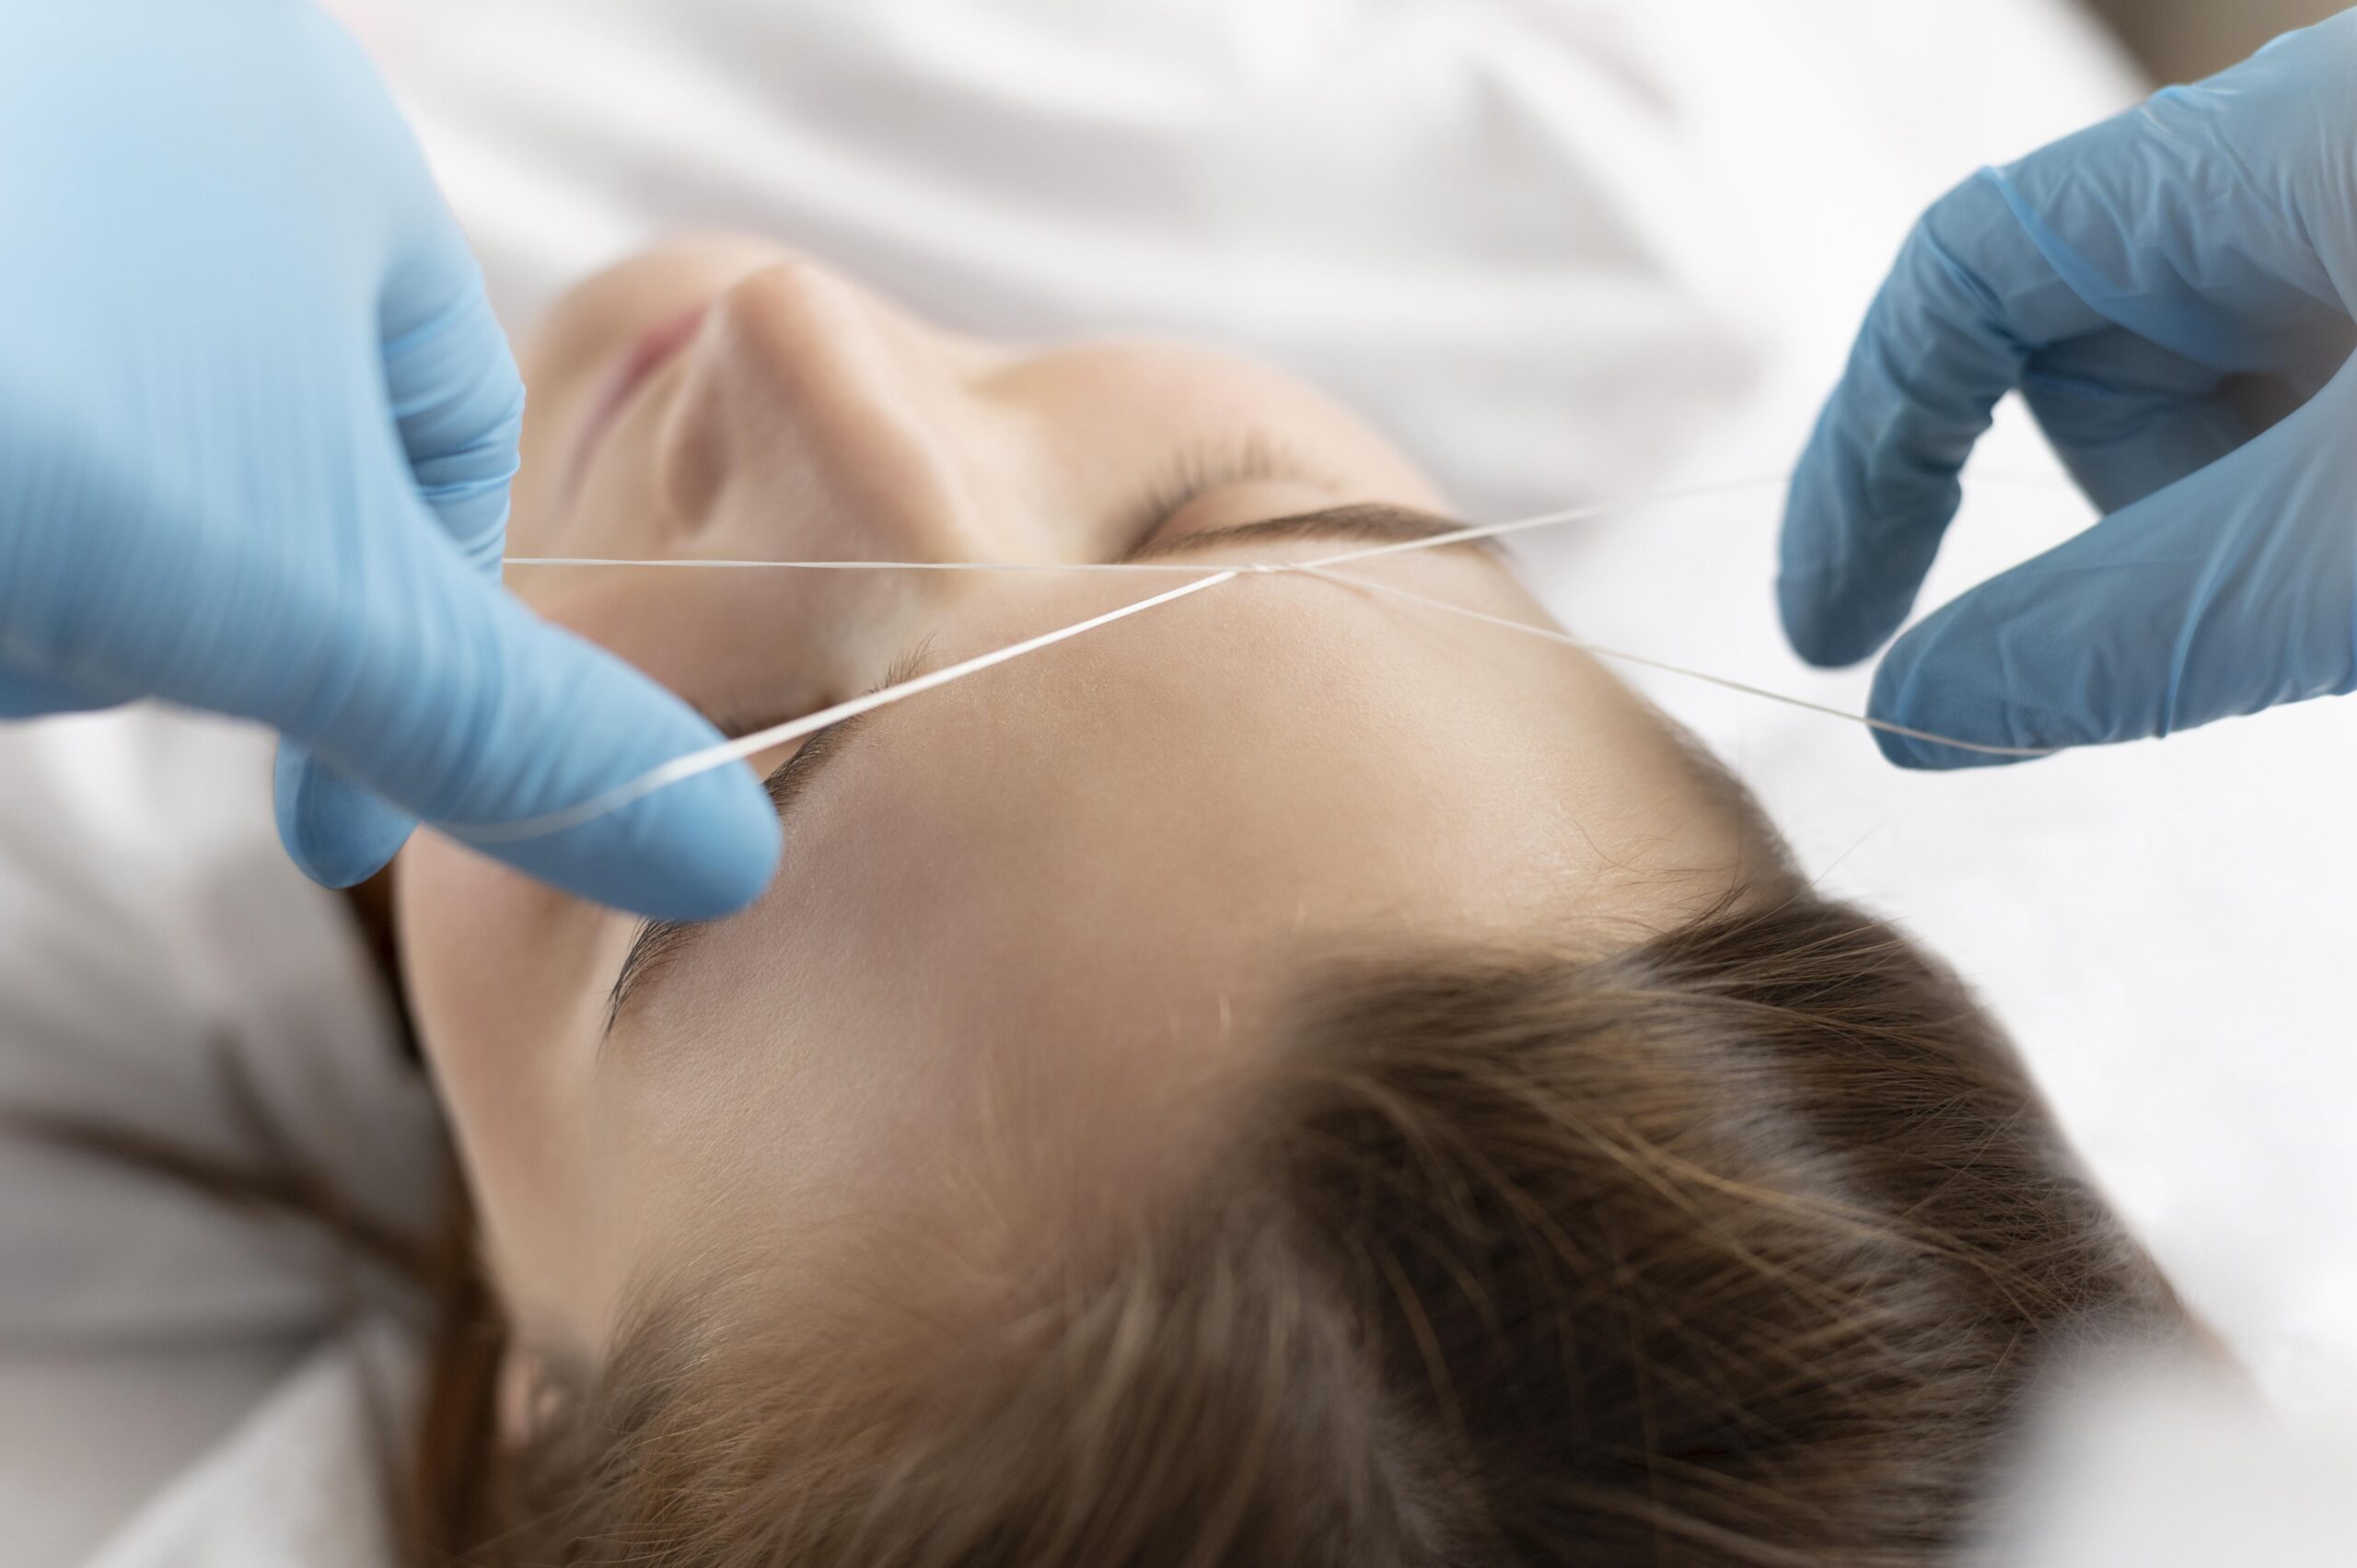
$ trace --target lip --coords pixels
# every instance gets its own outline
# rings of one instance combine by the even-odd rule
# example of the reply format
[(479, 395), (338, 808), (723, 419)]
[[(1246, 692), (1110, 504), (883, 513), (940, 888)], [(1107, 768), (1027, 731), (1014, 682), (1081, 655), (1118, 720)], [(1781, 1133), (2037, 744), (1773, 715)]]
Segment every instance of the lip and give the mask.
[(564, 490), (568, 503), (578, 489), (599, 448), (640, 389), (665, 366), (687, 347), (712, 309), (710, 300), (664, 317), (640, 334), (604, 373), (589, 399), (567, 462)]

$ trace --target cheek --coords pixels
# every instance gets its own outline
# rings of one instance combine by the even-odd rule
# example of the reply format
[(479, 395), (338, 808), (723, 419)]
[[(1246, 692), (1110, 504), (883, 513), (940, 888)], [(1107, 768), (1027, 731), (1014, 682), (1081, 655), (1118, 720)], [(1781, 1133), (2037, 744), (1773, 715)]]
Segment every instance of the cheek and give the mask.
[(630, 937), (628, 920), (562, 896), (432, 834), (422, 832), (403, 853), (397, 872), (397, 916), (405, 980), (421, 1040), (445, 1102), (503, 1288), (521, 1299), (579, 1299), (588, 1289), (587, 1269), (596, 1252), (586, 1097), (602, 1017), (605, 985)]

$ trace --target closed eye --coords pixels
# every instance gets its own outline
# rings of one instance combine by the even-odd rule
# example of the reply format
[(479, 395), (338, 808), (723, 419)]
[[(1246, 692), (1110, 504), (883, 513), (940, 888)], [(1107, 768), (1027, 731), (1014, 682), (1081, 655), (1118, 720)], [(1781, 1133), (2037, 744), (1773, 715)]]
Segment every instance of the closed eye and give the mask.
[[(609, 1033), (630, 997), (680, 952), (704, 923), (652, 918), (641, 923), (618, 971), (608, 998), (604, 1031)], [(860, 728), (867, 715), (858, 715), (826, 727), (807, 738), (764, 782), (773, 807), (783, 819), (821, 769)], [(930, 637), (897, 659), (875, 691), (896, 685), (922, 674), (931, 658), (932, 645)], [(797, 715), (786, 714), (747, 726), (737, 733), (750, 733)]]
[(1146, 546), (1169, 520), (1200, 497), (1224, 487), (1259, 482), (1292, 482), (1329, 485), (1301, 456), (1265, 433), (1248, 432), (1239, 436), (1194, 443), (1183, 447), (1120, 512), (1110, 537), (1120, 542), (1114, 560), (1125, 561)]
[[(610, 1033), (621, 1012), (633, 996), (682, 952), (708, 923), (650, 918), (641, 923), (618, 971), (607, 1002), (604, 1032)], [(764, 781), (773, 807), (783, 818), (819, 769), (859, 727), (865, 714), (832, 725), (810, 737)]]

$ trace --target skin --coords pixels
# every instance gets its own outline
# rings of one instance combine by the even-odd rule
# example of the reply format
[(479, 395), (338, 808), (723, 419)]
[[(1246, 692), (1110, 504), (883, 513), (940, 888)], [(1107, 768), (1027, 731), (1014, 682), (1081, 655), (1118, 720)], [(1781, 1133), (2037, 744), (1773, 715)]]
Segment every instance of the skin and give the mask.
[[(1216, 1117), (1188, 1117), (1281, 1046), (1280, 1011), (1304, 966), (1336, 949), (1523, 936), (1615, 944), (1674, 924), (1724, 890), (1748, 850), (1743, 822), (1660, 717), (1580, 653), (1298, 574), (1237, 579), (876, 714), (814, 771), (787, 811), (783, 871), (755, 909), (700, 931), (644, 974), (607, 1029), (610, 993), (639, 923), (532, 883), (450, 842), (422, 835), (398, 866), (398, 927), (415, 1022), (451, 1111), (495, 1276), (527, 1338), (593, 1362), (624, 1325), (635, 1284), (773, 1265), (778, 1306), (958, 1288), (1051, 1249), (1085, 1210), (1217, 1157)], [(1105, 561), (1154, 520), (1164, 548), (1201, 531), (1366, 501), (1437, 509), (1433, 489), (1376, 435), (1307, 389), (1266, 368), (1175, 344), (1131, 342), (1048, 347), (977, 342), (938, 330), (775, 246), (702, 238), (655, 251), (583, 285), (556, 308), (523, 357), (532, 397), (510, 552), (633, 558)], [(929, 666), (965, 657), (1178, 586), (1184, 575), (512, 569), (509, 581), (540, 613), (631, 658), (730, 729), (759, 727), (874, 687), (915, 650)], [(1496, 556), (1466, 547), (1398, 554), (1353, 571), (1534, 625), (1546, 618)], [(679, 348), (602, 422), (617, 362), (686, 312)], [(1175, 560), (1311, 562), (1361, 540), (1240, 541)], [(1208, 480), (1166, 517), (1146, 517), (1172, 473)]]

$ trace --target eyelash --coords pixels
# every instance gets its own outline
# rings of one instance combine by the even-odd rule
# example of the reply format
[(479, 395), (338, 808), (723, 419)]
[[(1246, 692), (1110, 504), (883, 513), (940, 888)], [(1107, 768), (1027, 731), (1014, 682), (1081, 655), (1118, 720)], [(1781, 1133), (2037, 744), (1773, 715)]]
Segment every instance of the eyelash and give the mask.
[[(632, 993), (675, 953), (694, 923), (649, 919), (640, 923), (609, 993), (606, 1028), (609, 1033)], [(875, 691), (900, 684), (920, 673), (931, 656), (934, 638), (928, 636), (895, 661)], [(779, 712), (756, 722), (726, 721), (707, 712), (704, 716), (731, 739), (802, 715)], [(846, 731), (839, 723), (808, 737), (795, 756), (806, 764), (822, 749), (840, 742)], [(793, 764), (789, 762), (768, 779), (773, 800), (781, 778)]]
[(1271, 436), (1258, 432), (1194, 443), (1183, 448), (1124, 511), (1114, 534), (1120, 552), (1142, 547), (1177, 513), (1206, 494), (1224, 487), (1260, 482), (1325, 482), (1298, 454)]
[(664, 920), (647, 920), (638, 927), (608, 995), (604, 1030), (610, 1035), (621, 1010), (634, 991), (675, 952), (693, 927), (693, 923)]

